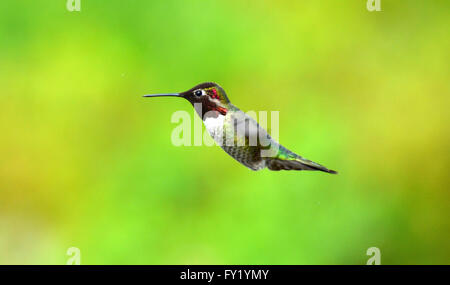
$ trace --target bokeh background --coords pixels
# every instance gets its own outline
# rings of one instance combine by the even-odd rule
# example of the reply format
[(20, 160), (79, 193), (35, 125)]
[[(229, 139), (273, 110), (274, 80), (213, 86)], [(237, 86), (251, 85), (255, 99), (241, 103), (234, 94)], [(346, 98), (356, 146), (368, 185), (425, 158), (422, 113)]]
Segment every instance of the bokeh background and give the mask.
[[(224, 0), (108, 1), (81, 0), (81, 12), (68, 12), (65, 1), (21, 1), (5, 0), (0, 6), (0, 264), (66, 264), (66, 250), (73, 246), (81, 249), (81, 264), (366, 264), (366, 250), (373, 246), (381, 249), (381, 264), (450, 264), (449, 121), (449, 1), (381, 1), (382, 12), (368, 12), (364, 1), (261, 1)], [(194, 112), (188, 102), (172, 98), (144, 99), (139, 96), (150, 93), (183, 91), (203, 81), (216, 81), (224, 87), (233, 103), (245, 111), (280, 110), (280, 142), (292, 150), (340, 172), (338, 176), (312, 172), (253, 172), (240, 165), (217, 147), (176, 147), (171, 144), (171, 134), (175, 126), (170, 120), (174, 111)]]

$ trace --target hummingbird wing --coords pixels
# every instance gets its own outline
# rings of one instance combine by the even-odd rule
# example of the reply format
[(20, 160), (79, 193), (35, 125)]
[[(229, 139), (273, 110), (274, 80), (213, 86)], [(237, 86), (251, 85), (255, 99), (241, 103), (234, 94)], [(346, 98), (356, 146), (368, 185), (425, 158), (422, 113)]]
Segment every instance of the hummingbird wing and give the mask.
[(267, 167), (271, 170), (277, 171), (280, 170), (317, 170), (329, 173), (337, 173), (319, 164), (304, 158), (287, 149), (271, 138), (267, 131), (263, 128), (250, 116), (234, 106), (232, 112), (230, 112), (226, 122), (223, 126), (225, 131), (224, 134), (222, 148), (232, 157), (247, 167), (253, 170), (258, 170)]
[(265, 161), (261, 156), (261, 150), (265, 147), (261, 144), (268, 146), (271, 140), (264, 129), (260, 127), (258, 123), (251, 117), (234, 106), (231, 106), (231, 112), (227, 113), (226, 120), (223, 125), (224, 130), (223, 134), (224, 136), (221, 146), (226, 153), (227, 153), (240, 163), (253, 170), (259, 170), (265, 167)]
[(233, 130), (237, 133), (236, 138), (241, 145), (263, 147), (267, 146), (267, 148), (271, 144), (275, 143), (265, 129), (260, 126), (252, 117), (235, 107), (236, 111), (232, 113), (230, 118), (232, 122)]
[[(257, 162), (258, 169), (264, 168), (266, 166), (271, 170), (275, 171), (282, 170), (317, 170), (333, 174), (337, 174), (337, 172), (329, 169), (324, 166), (302, 157), (289, 150), (272, 139), (265, 129), (260, 126), (254, 119), (247, 114), (236, 108), (231, 117), (234, 125), (234, 130), (237, 130), (237, 135), (235, 135), (235, 143), (246, 146), (243, 146), (250, 157), (249, 157), (253, 163)], [(250, 167), (245, 162), (239, 161), (243, 164), (255, 170), (254, 167)]]

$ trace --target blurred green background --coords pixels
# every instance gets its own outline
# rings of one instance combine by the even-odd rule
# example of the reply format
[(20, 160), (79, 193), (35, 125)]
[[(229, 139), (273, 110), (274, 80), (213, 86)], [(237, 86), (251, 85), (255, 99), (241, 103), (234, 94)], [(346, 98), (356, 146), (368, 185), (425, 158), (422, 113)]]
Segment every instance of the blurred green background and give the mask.
[[(81, 0), (81, 12), (68, 12), (65, 1), (7, 1), (0, 3), (0, 264), (66, 264), (66, 250), (73, 246), (81, 249), (81, 264), (366, 264), (366, 250), (373, 246), (381, 249), (381, 264), (450, 264), (449, 121), (449, 1), (381, 1), (382, 12), (367, 12), (366, 1), (260, 1), (225, 0), (107, 1)], [(218, 147), (176, 147), (171, 144), (171, 134), (175, 126), (169, 119), (176, 110), (194, 111), (187, 101), (170, 98), (144, 99), (139, 96), (150, 93), (183, 91), (203, 81), (217, 81), (227, 92), (232, 102), (245, 111), (280, 110), (280, 142), (297, 153), (339, 171), (338, 176), (312, 172), (254, 172), (237, 163)]]

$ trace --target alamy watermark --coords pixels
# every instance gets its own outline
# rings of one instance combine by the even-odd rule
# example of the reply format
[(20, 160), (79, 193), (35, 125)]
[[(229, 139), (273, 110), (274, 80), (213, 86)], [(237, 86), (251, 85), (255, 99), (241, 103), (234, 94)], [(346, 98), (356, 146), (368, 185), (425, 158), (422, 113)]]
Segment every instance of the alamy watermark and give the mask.
[(81, 0), (67, 0), (66, 5), (67, 10), (71, 12), (76, 11), (81, 11)]
[[(215, 145), (224, 147), (245, 146), (257, 146), (261, 148), (261, 157), (273, 157), (278, 151), (279, 145), (275, 142), (279, 141), (279, 111), (270, 111), (270, 126), (271, 134), (269, 135), (266, 130), (268, 123), (268, 111), (259, 111), (258, 114), (254, 111), (245, 112), (237, 111), (230, 115), (225, 116), (221, 115), (216, 111), (210, 111), (202, 113), (202, 103), (194, 103), (194, 111), (203, 116), (203, 120), (196, 115), (192, 116), (191, 113), (184, 111), (177, 111), (172, 114), (171, 119), (172, 123), (178, 124), (173, 130), (171, 136), (171, 141), (174, 146), (200, 146), (202, 145), (211, 146)], [(202, 128), (202, 122), (205, 125), (207, 132), (203, 133)], [(192, 129), (192, 117), (194, 128)], [(254, 118), (258, 117), (258, 123)]]
[(66, 263), (68, 265), (80, 265), (81, 263), (81, 252), (79, 248), (75, 247), (69, 247), (66, 253), (69, 257)]
[(371, 247), (367, 249), (366, 254), (367, 256), (371, 256), (367, 261), (366, 265), (380, 265), (381, 263), (381, 252), (379, 248), (377, 247)]
[(381, 11), (381, 0), (367, 0), (366, 6), (368, 11), (372, 12), (375, 11)]

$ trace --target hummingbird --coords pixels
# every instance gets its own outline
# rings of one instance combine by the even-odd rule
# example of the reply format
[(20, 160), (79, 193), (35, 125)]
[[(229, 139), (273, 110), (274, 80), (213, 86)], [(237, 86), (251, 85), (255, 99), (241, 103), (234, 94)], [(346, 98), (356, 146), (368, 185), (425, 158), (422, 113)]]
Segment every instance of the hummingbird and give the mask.
[(202, 120), (207, 130), (213, 139), (221, 146), (224, 151), (236, 160), (248, 168), (255, 171), (267, 168), (272, 171), (287, 170), (306, 170), (328, 172), (326, 173), (337, 174), (337, 172), (298, 155), (281, 145), (270, 136), (265, 129), (260, 126), (254, 119), (231, 103), (224, 89), (217, 84), (212, 82), (206, 82), (197, 85), (187, 91), (179, 93), (171, 93), (144, 95), (143, 97), (177, 97), (186, 99), (193, 105), (195, 110)]

